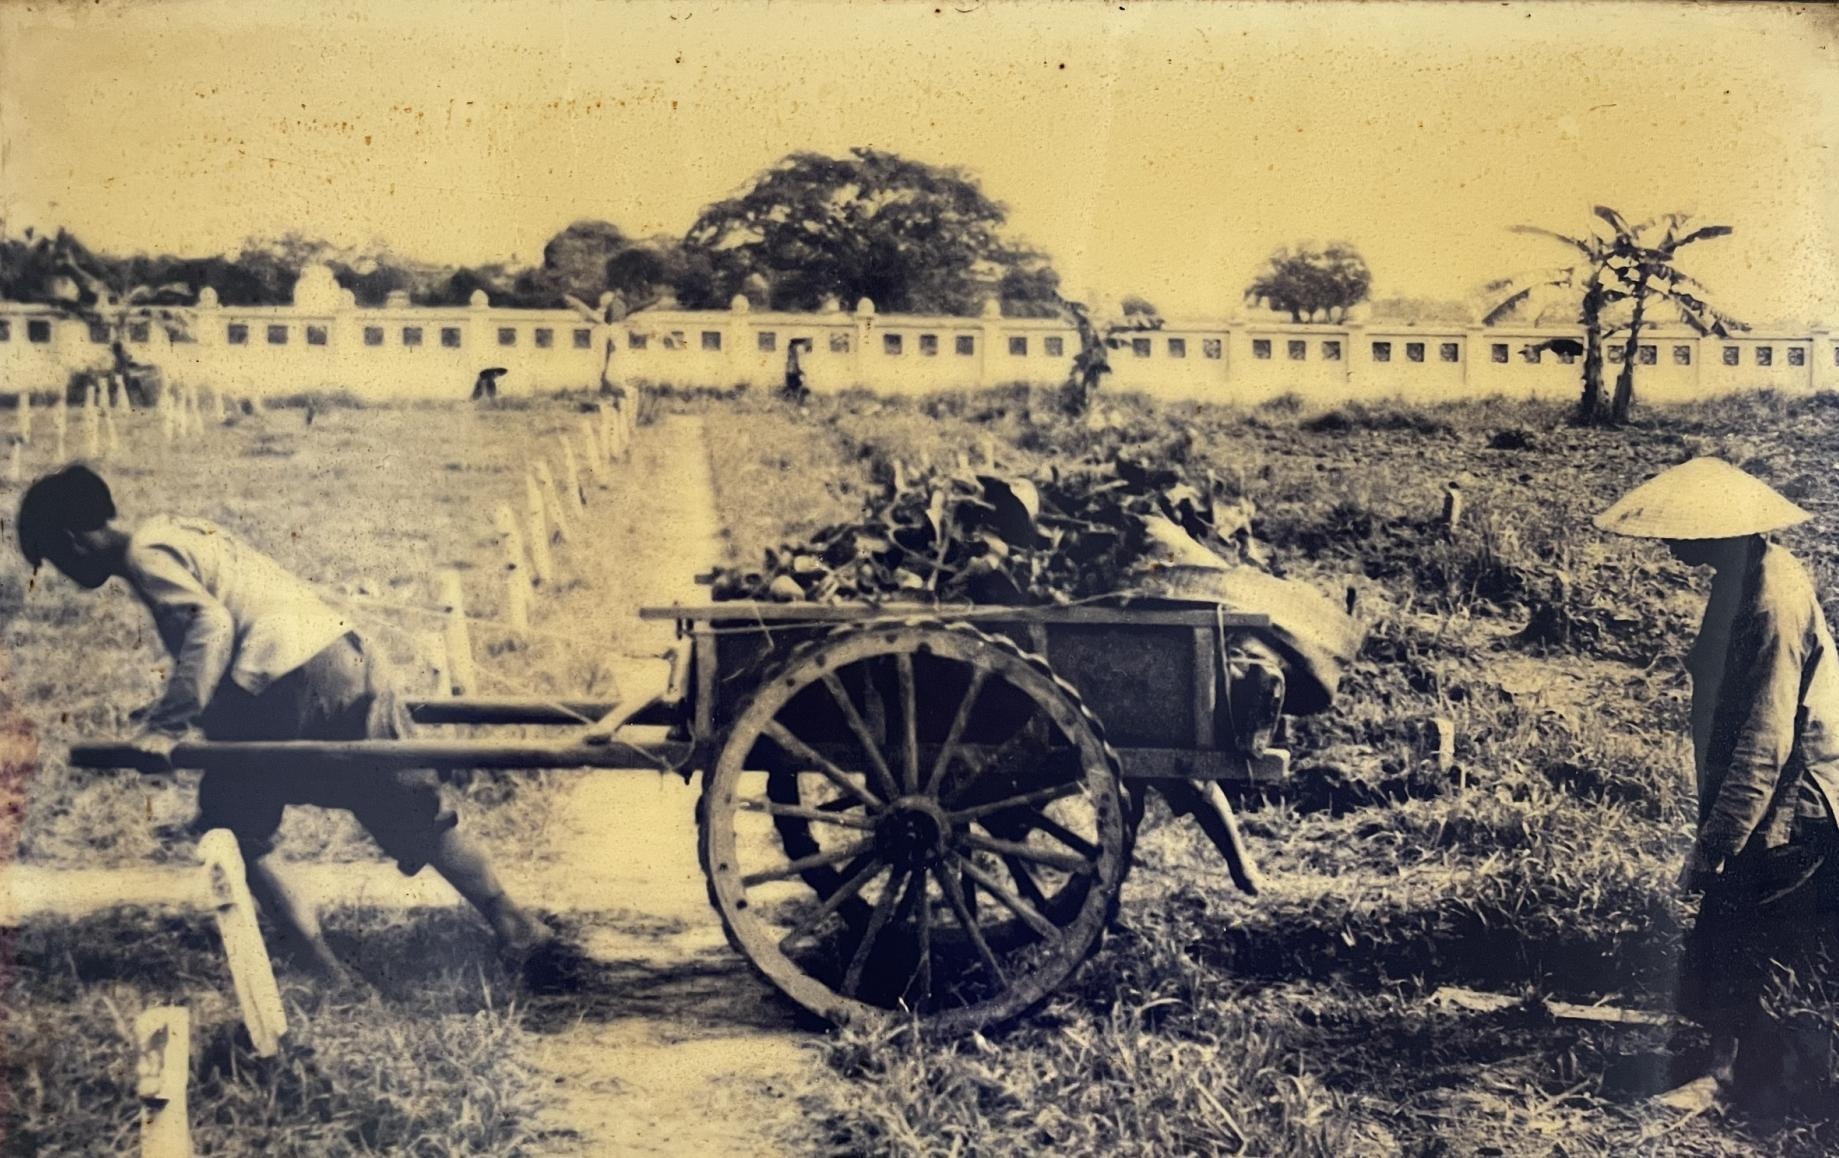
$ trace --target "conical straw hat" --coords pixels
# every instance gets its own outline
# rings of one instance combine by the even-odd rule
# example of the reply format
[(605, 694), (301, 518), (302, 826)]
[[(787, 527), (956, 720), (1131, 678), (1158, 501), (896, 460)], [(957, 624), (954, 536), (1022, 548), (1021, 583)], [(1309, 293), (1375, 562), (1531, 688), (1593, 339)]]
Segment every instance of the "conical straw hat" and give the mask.
[(1669, 469), (1631, 491), (1593, 521), (1599, 529), (1632, 537), (1684, 540), (1733, 538), (1776, 530), (1803, 522), (1813, 516), (1759, 480), (1715, 457), (1701, 457)]

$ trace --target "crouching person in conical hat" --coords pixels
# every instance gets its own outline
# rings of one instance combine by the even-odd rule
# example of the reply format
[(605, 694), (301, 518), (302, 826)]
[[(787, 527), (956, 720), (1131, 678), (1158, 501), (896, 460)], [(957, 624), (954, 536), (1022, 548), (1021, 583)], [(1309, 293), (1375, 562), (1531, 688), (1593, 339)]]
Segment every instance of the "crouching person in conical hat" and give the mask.
[[(121, 525), (109, 487), (96, 473), (78, 464), (35, 481), (22, 498), (16, 527), (20, 548), (34, 569), (43, 561), (91, 591), (119, 576), (143, 602), (174, 661), (163, 696), (145, 714), (134, 747), (165, 758), (193, 730), (214, 741), (387, 739), (405, 736), (409, 725), (393, 679), (378, 651), (299, 579), (231, 533), (203, 520), (154, 516), (131, 530)], [(207, 771), (200, 782), (198, 830), (229, 829), (242, 847), (250, 889), (299, 963), (337, 983), (352, 979), (326, 944), (313, 907), (288, 886), (273, 860), (274, 838), (287, 804), (307, 804), (349, 810), (406, 875), (432, 864), (485, 918), (515, 965), (554, 957), (555, 934), (506, 895), (482, 851), (458, 827), (432, 770), (391, 771), (302, 761), (252, 772)]]
[(1673, 1104), (1696, 1107), (1725, 1092), (1754, 1109), (1779, 1111), (1805, 1053), (1762, 1012), (1770, 969), (1799, 960), (1823, 935), (1839, 927), (1839, 657), (1808, 571), (1766, 533), (1804, 522), (1811, 515), (1755, 478), (1716, 458), (1700, 458), (1673, 468), (1638, 487), (1597, 518), (1598, 528), (1624, 535), (1662, 540), (1676, 559), (1692, 567), (1712, 567), (1713, 579), (1702, 627), (1685, 660), (1692, 682), (1691, 727), (1699, 797), (1698, 833), (1682, 878), (1683, 887), (1703, 894), (1699, 914), (1688, 938), (1681, 976), (1681, 1009), (1712, 1034), (1711, 1072), (1666, 1096)]

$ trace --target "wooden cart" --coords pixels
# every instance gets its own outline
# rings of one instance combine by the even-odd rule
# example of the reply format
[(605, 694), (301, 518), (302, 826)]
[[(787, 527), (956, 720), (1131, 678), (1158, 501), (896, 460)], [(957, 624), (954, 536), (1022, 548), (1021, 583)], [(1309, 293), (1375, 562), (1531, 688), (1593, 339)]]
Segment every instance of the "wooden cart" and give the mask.
[[(411, 710), (424, 725), (563, 725), (578, 731), (563, 740), (423, 738), (395, 741), (180, 744), (172, 767), (259, 770), (280, 755), (378, 767), (670, 769), (703, 776), (698, 808), (699, 848), (711, 898), (732, 944), (776, 987), (807, 1010), (837, 1022), (915, 1015), (930, 1028), (958, 1032), (1016, 1016), (1045, 998), (1092, 954), (1115, 910), (1141, 805), (1127, 784), (1276, 779), (1287, 773), (1287, 753), (1256, 750), (1269, 735), (1227, 662), (1239, 637), (1267, 626), (1265, 618), (1192, 605), (962, 609), (724, 603), (642, 610), (642, 617), (675, 619), (684, 643), (669, 692), (631, 712), (609, 742), (583, 742), (580, 729), (612, 705), (476, 699), (417, 700)], [(74, 747), (73, 764), (147, 768), (147, 758), (117, 744)]]

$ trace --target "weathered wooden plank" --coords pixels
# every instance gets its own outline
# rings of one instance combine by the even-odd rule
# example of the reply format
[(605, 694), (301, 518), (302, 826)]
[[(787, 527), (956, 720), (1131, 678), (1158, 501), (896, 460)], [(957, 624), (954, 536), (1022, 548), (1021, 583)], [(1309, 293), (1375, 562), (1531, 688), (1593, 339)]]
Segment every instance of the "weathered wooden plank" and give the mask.
[(246, 881), (244, 862), (233, 834), (228, 829), (213, 829), (201, 838), (198, 851), (205, 868), (210, 902), (224, 947), (242, 1017), (257, 1056), (274, 1057), (287, 1028), (286, 1017), (268, 953), (257, 924), (255, 906)]
[(177, 769), (230, 770), (257, 773), (303, 760), (335, 766), (359, 766), (376, 771), (407, 768), (565, 769), (580, 768), (651, 769), (676, 766), (689, 754), (690, 744), (671, 741), (639, 744), (616, 741), (604, 744), (559, 743), (524, 740), (454, 740), (410, 739), (349, 741), (199, 742), (179, 744), (168, 762), (123, 743), (78, 744), (70, 747), (70, 763), (77, 767), (126, 769), (154, 773)]
[(137, 1093), (140, 1104), (140, 1154), (145, 1158), (191, 1158), (193, 1151), (189, 1129), (190, 1013), (186, 1007), (160, 1006), (143, 1010), (137, 1017), (134, 1025), (137, 1053)]
[(1266, 615), (1216, 612), (1211, 606), (1190, 608), (1085, 605), (1076, 607), (898, 604), (814, 604), (735, 601), (718, 603), (644, 607), (639, 610), (640, 619), (732, 623), (740, 627), (749, 621), (769, 623), (806, 622), (814, 623), (903, 621), (911, 618), (1008, 623), (1214, 627), (1222, 624), (1227, 630), (1268, 628), (1270, 621)]

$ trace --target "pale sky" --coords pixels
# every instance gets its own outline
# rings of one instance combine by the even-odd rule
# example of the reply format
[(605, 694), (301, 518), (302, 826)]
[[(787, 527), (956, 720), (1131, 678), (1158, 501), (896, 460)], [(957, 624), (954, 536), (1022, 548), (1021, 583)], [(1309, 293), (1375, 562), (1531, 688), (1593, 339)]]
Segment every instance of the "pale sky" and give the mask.
[(315, 3), (0, 3), (0, 204), (8, 231), (63, 224), (99, 248), (207, 254), (289, 228), (351, 244), (379, 237), (404, 254), (443, 262), (536, 261), (545, 239), (574, 218), (607, 218), (631, 234), (682, 233), (704, 204), (730, 194), (786, 152), (871, 145), (971, 170), (1011, 211), (1012, 232), (1052, 254), (1070, 289), (1142, 294), (1173, 314), (1230, 311), (1259, 260), (1277, 245), (1307, 239), (1354, 241), (1374, 267), (1376, 295), (1459, 297), (1484, 280), (1559, 260), (1560, 248), (1505, 232), (1516, 221), (1582, 231), (1599, 201), (1639, 219), (1680, 209), (1738, 229), (1683, 258), (1739, 317), (1839, 320), (1838, 17), (1801, 8), (1672, 4), (1419, 4), (817, 3), (578, 3), (571, 0)]

